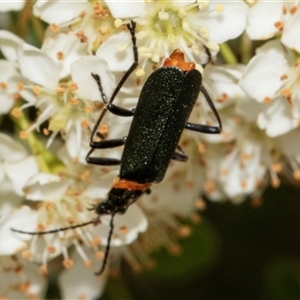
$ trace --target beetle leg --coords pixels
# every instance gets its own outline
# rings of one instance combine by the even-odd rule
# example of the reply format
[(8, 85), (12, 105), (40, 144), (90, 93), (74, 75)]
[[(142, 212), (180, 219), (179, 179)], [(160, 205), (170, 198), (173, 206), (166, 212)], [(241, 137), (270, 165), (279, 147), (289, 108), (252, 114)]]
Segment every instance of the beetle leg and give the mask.
[(94, 149), (101, 149), (112, 148), (124, 145), (126, 140), (126, 138), (122, 138), (124, 139), (115, 139), (105, 140), (97, 142), (92, 142), (90, 143), (90, 147)]
[(111, 104), (122, 87), (125, 82), (134, 70), (137, 68), (138, 64), (138, 50), (137, 50), (135, 33), (136, 23), (132, 20), (131, 23), (127, 25), (127, 27), (131, 35), (132, 45), (134, 60), (134, 61), (129, 68), (125, 73), (118, 84), (113, 93), (109, 101), (108, 102), (107, 97), (104, 92), (103, 89), (99, 75), (92, 73), (92, 75), (96, 81), (98, 85), (102, 98), (103, 102), (106, 104)]
[(190, 130), (199, 132), (204, 133), (213, 134), (217, 134), (221, 132), (219, 127), (217, 126), (212, 126), (199, 124), (187, 122), (185, 126), (185, 128)]
[(111, 97), (108, 102), (106, 94), (104, 92), (99, 75), (92, 73), (93, 78), (96, 80), (103, 101), (106, 105), (103, 110), (99, 118), (93, 128), (90, 141), (92, 143), (94, 139), (97, 132), (99, 126), (105, 114), (108, 110), (117, 115), (122, 116), (133, 116), (135, 109), (129, 110), (113, 105), (112, 103), (125, 82), (132, 72), (137, 68), (138, 64), (138, 49), (137, 51), (135, 32), (136, 24), (133, 20), (127, 26), (131, 36), (134, 61), (121, 79), (114, 91)]
[(126, 141), (126, 137), (120, 139), (102, 140), (104, 141), (95, 142), (91, 141), (90, 146), (91, 148), (86, 157), (86, 161), (91, 164), (100, 165), (118, 165), (120, 164), (120, 160), (115, 158), (111, 158), (93, 157), (91, 155), (94, 151), (96, 149), (101, 149), (112, 148), (124, 145)]
[(117, 106), (113, 104), (109, 104), (107, 107), (108, 110), (112, 113), (116, 115), (125, 117), (129, 116), (129, 117), (134, 115), (135, 108), (130, 110), (123, 108), (119, 106)]
[(188, 156), (186, 155), (181, 147), (182, 146), (177, 145), (177, 147), (175, 148), (177, 148), (179, 152), (174, 152), (173, 157), (172, 155), (172, 159), (178, 161), (182, 162), (186, 162), (188, 160)]
[(188, 160), (188, 156), (177, 152), (174, 152), (173, 157), (172, 155), (172, 159), (178, 161), (182, 162), (186, 162)]
[[(134, 110), (136, 109), (131, 109), (131, 110), (123, 108), (119, 106), (117, 106), (111, 103), (111, 100), (108, 105), (107, 103), (108, 103), (106, 94), (104, 92), (102, 87), (100, 75), (93, 73), (91, 75), (95, 80), (97, 84), (103, 100), (104, 104), (107, 104), (106, 109), (107, 110), (108, 110), (112, 113), (119, 116), (125, 116), (123, 117), (129, 116), (133, 116), (134, 114)], [(103, 116), (102, 117), (103, 119)]]
[(185, 126), (185, 128), (191, 130), (204, 133), (212, 134), (216, 134), (221, 133), (222, 129), (222, 123), (219, 115), (209, 95), (203, 85), (202, 87), (201, 85), (200, 90), (203, 94), (215, 117), (216, 117), (219, 126), (212, 126), (199, 124), (187, 122), (187, 123)]
[(120, 165), (121, 161), (120, 160), (115, 158), (93, 157), (89, 156), (93, 153), (94, 149), (91, 149), (88, 153), (86, 157), (86, 161), (91, 164), (98, 165), (109, 166)]

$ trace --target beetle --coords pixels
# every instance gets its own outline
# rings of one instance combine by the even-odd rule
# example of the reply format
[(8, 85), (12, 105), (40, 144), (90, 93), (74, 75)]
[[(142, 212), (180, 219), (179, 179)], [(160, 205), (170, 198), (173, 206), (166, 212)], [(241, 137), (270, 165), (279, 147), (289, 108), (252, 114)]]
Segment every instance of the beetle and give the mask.
[[(138, 65), (138, 55), (135, 37), (135, 23), (133, 22), (127, 26), (131, 34), (133, 46), (134, 59), (133, 63), (120, 82), (109, 101), (108, 101), (102, 87), (100, 77), (96, 74), (92, 74), (98, 84), (103, 101), (106, 106), (94, 127), (92, 132), (90, 144), (91, 149), (87, 155), (86, 159), (88, 163), (99, 165), (120, 165), (119, 175), (114, 181), (105, 201), (96, 206), (95, 211), (98, 216), (109, 214), (111, 218), (111, 228), (104, 260), (102, 268), (98, 274), (102, 273), (105, 267), (113, 228), (113, 219), (116, 213), (122, 214), (126, 212), (127, 208), (145, 193), (149, 193), (152, 184), (162, 181), (171, 159), (183, 162), (187, 161), (188, 157), (184, 153), (178, 143), (183, 130), (187, 129), (210, 134), (219, 134), (222, 130), (221, 120), (207, 92), (203, 86), (201, 73), (195, 67), (195, 63), (184, 61), (184, 54), (180, 49), (176, 49), (165, 61), (163, 66), (154, 71), (145, 82), (135, 109), (129, 110), (113, 104), (115, 97), (125, 81)], [(120, 139), (102, 140), (98, 142), (94, 141), (98, 128), (107, 110), (118, 116), (133, 116), (128, 135)], [(191, 123), (187, 121), (201, 91), (204, 95), (218, 122), (218, 126), (213, 126)], [(105, 149), (123, 145), (124, 148), (121, 159), (97, 157), (90, 156), (95, 149)], [(203, 67), (212, 59), (209, 50), (205, 48), (208, 55), (208, 60)]]
[[(222, 123), (214, 104), (203, 86), (201, 73), (195, 67), (195, 63), (185, 61), (183, 52), (179, 49), (175, 49), (173, 53), (164, 61), (163, 66), (155, 70), (148, 78), (142, 88), (136, 108), (129, 110), (113, 104), (114, 99), (129, 76), (138, 67), (138, 54), (135, 35), (136, 23), (132, 20), (127, 26), (131, 36), (134, 61), (120, 81), (109, 100), (105, 94), (98, 74), (91, 73), (97, 83), (103, 101), (105, 105), (99, 118), (94, 126), (91, 134), (90, 143), (91, 148), (86, 157), (86, 161), (91, 164), (111, 166), (120, 165), (119, 175), (113, 182), (106, 200), (94, 206), (97, 216), (91, 221), (64, 228), (48, 231), (32, 233), (13, 230), (19, 232), (33, 234), (47, 234), (69, 229), (73, 229), (90, 224), (98, 224), (102, 215), (111, 215), (110, 228), (104, 259), (100, 271), (96, 275), (102, 274), (107, 263), (114, 226), (113, 220), (115, 215), (125, 213), (128, 207), (135, 202), (145, 193), (150, 193), (150, 188), (153, 183), (158, 183), (163, 180), (171, 159), (182, 162), (186, 162), (188, 158), (178, 144), (183, 129), (212, 134), (219, 134), (222, 130)], [(107, 111), (119, 116), (128, 117), (133, 117), (127, 137), (107, 140), (97, 131)], [(212, 126), (187, 122), (200, 92), (203, 94), (218, 122), (218, 126)], [(121, 159), (91, 156), (94, 150), (111, 148), (119, 146), (124, 146)], [(209, 50), (205, 47), (208, 58), (203, 65), (203, 69), (212, 59)], [(94, 141), (99, 134), (102, 140)]]

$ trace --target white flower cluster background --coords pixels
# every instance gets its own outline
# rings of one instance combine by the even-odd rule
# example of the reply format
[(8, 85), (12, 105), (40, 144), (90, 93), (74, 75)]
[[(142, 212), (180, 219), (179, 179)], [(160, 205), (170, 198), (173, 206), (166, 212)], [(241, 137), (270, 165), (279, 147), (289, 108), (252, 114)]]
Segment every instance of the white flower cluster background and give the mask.
[[(110, 271), (119, 269), (122, 258), (136, 271), (142, 270), (151, 252), (160, 247), (176, 250), (177, 242), (171, 232), (185, 232), (178, 218), (197, 218), (196, 212), (205, 206), (202, 196), (214, 202), (228, 201), (238, 204), (246, 200), (259, 202), (267, 186), (277, 188), (283, 179), (294, 185), (300, 181), (300, 1), (245, 1), (239, 0), (157, 1), (153, 0), (93, 1), (84, 0), (62, 1), (0, 1), (0, 166), (0, 299), (44, 299), (47, 286), (47, 277), (51, 271), (52, 262), (59, 259), (60, 267), (56, 269), (62, 299), (94, 299), (102, 294)], [(179, 143), (189, 158), (186, 163), (171, 161), (163, 182), (153, 185), (151, 194), (142, 196), (126, 213), (115, 218), (115, 228), (111, 243), (112, 250), (107, 272), (98, 278), (94, 274), (101, 266), (110, 226), (110, 216), (102, 216), (100, 224), (38, 236), (13, 232), (11, 228), (30, 232), (52, 230), (90, 221), (95, 217), (94, 206), (105, 199), (119, 168), (89, 165), (84, 161), (88, 152), (91, 132), (104, 106), (99, 89), (91, 73), (99, 74), (105, 94), (109, 98), (120, 80), (133, 61), (131, 37), (126, 26), (132, 20), (136, 22), (136, 35), (140, 66), (126, 81), (113, 103), (128, 109), (135, 108), (143, 84), (154, 70), (162, 66), (164, 60), (178, 47), (182, 50), (187, 61), (195, 62), (203, 77), (203, 84), (213, 101), (223, 123), (222, 134), (212, 135), (185, 130)], [(108, 112), (98, 130), (109, 139), (118, 139), (127, 135), (131, 119), (119, 117)], [(189, 120), (195, 123), (217, 126), (217, 120), (201, 94)], [(121, 158), (122, 147), (96, 151), (96, 156)], [(207, 59), (203, 45), (212, 53), (212, 60), (204, 69), (200, 66)], [(144, 249), (137, 247), (139, 239), (151, 240), (151, 247)]]

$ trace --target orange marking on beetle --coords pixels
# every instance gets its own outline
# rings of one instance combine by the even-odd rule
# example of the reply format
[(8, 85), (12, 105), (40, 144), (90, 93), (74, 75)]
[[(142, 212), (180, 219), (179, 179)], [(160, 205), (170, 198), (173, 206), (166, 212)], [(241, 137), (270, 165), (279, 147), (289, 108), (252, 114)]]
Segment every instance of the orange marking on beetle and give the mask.
[(174, 66), (179, 68), (183, 71), (188, 71), (194, 69), (195, 69), (195, 63), (193, 62), (186, 62), (184, 59), (184, 53), (179, 49), (175, 49), (168, 59), (166, 58), (163, 65), (164, 66), (168, 67), (169, 66)]
[(143, 183), (143, 184), (128, 180), (124, 179), (116, 178), (115, 179), (113, 182), (113, 188), (123, 189), (132, 190), (139, 190), (144, 191), (148, 189), (151, 185), (151, 183)]

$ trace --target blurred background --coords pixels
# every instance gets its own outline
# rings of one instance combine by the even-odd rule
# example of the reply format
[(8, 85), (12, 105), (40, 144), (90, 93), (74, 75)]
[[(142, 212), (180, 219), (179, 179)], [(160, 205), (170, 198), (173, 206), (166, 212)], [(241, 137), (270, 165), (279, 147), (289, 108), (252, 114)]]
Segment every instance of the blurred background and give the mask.
[[(162, 251), (153, 255), (158, 265), (153, 270), (138, 274), (133, 274), (129, 266), (123, 265), (121, 277), (111, 278), (101, 299), (107, 300), (112, 299), (170, 299), (174, 300), (191, 299), (287, 299), (300, 299), (300, 239), (299, 235), (300, 221), (300, 190), (285, 185), (277, 189), (268, 189), (263, 196), (263, 202), (259, 205), (254, 205), (247, 201), (240, 205), (234, 205), (230, 203), (214, 203), (207, 201), (207, 209), (202, 213), (203, 219), (200, 225), (192, 225), (192, 233), (190, 237), (179, 240), (184, 250), (180, 256), (171, 256), (167, 253)], [(58, 290), (51, 284), (48, 290), (48, 298), (52, 299), (57, 297)]]
[(299, 190), (289, 187), (282, 187), (276, 190), (270, 189), (265, 192), (263, 202), (260, 207), (255, 208), (246, 201), (241, 205), (237, 206), (229, 203), (224, 204), (207, 202), (207, 208), (203, 215), (203, 223), (193, 228), (193, 235), (186, 240), (182, 240), (183, 253), (180, 258), (171, 257), (162, 253), (157, 254), (158, 268), (150, 274), (134, 275), (124, 269), (126, 282), (130, 288), (133, 299), (194, 299), (198, 298), (207, 299), (300, 299), (300, 239), (299, 235), (300, 221), (300, 195)]

